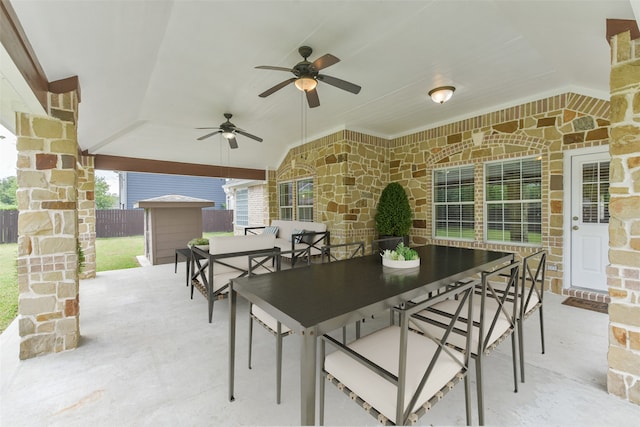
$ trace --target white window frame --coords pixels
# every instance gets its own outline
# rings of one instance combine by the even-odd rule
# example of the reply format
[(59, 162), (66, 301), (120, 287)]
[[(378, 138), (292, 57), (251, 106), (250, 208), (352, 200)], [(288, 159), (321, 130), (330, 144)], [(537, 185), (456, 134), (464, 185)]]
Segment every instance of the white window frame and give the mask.
[[(236, 190), (236, 202), (235, 206), (236, 226), (249, 226), (249, 193), (248, 188), (242, 188)], [(245, 197), (240, 197), (240, 194), (245, 194)]]
[[(466, 165), (436, 169), (433, 172), (433, 204), (432, 219), (433, 238), (437, 239), (463, 241), (475, 241), (475, 164)], [(469, 169), (471, 172), (472, 195), (471, 200), (462, 201), (462, 188), (467, 186), (469, 182), (463, 183), (461, 179), (457, 180), (457, 183), (449, 184), (446, 180), (442, 182), (443, 186), (438, 179), (438, 175), (452, 173), (457, 173), (460, 178), (463, 171), (468, 173)], [(471, 236), (464, 238), (463, 226), (466, 222), (471, 224)], [(438, 201), (438, 190), (444, 187), (445, 195), (445, 200)], [(439, 235), (438, 231), (443, 223), (445, 227), (446, 235)], [(457, 234), (453, 229), (449, 230), (450, 225), (455, 223), (459, 223)], [(466, 218), (463, 211), (469, 211), (470, 208), (471, 216), (470, 220)], [(449, 217), (450, 211), (453, 216), (457, 209), (459, 218), (455, 218)], [(445, 219), (439, 217), (439, 211), (445, 210)], [(457, 200), (450, 200), (451, 196), (455, 195), (455, 189), (458, 195)]]
[[(529, 246), (538, 247), (542, 245), (542, 177), (543, 175), (541, 158), (535, 156), (513, 159), (506, 159), (484, 163), (483, 182), (484, 193), (483, 208), (484, 242), (489, 243), (505, 244), (517, 246)], [(509, 199), (502, 195), (500, 199), (490, 200), (488, 185), (488, 169), (494, 165), (502, 165), (503, 171), (500, 182), (504, 184), (513, 184), (517, 180), (504, 178), (504, 165), (516, 163), (519, 162), (519, 176), (518, 180), (520, 184), (519, 190), (520, 194), (519, 198), (515, 199)], [(525, 198), (522, 174), (524, 162), (529, 162), (532, 161), (540, 162), (538, 176), (528, 180), (529, 183), (539, 185), (538, 198)], [(492, 206), (498, 205), (506, 206), (511, 205), (520, 205), (521, 210), (520, 215), (520, 219), (518, 222), (505, 220), (505, 209), (502, 210), (500, 220), (490, 220), (489, 215)], [(523, 238), (527, 237), (527, 241), (517, 241), (507, 240), (504, 238), (506, 226), (510, 224), (519, 224), (521, 229)], [(526, 205), (538, 205), (538, 218), (531, 221), (524, 221)], [(490, 223), (502, 225), (503, 239), (490, 238), (490, 231), (489, 227)], [(529, 233), (539, 234), (539, 240), (532, 241), (528, 239)], [(533, 226), (537, 226), (538, 230), (534, 231), (527, 230), (526, 224)], [(534, 210), (536, 206), (532, 206)]]
[[(314, 189), (314, 181), (312, 177), (297, 180), (295, 188), (296, 192), (296, 217), (298, 221), (302, 221), (313, 222), (314, 206), (314, 198), (315, 194)], [(311, 185), (311, 195), (310, 202), (303, 197), (300, 192), (302, 187), (306, 185)]]
[[(294, 212), (295, 199), (294, 182), (292, 181), (286, 181), (278, 183), (278, 196), (279, 218), (282, 220), (293, 220)], [(290, 197), (291, 205), (282, 205), (283, 198), (282, 189), (284, 185), (290, 186)], [(287, 212), (290, 215), (282, 214)]]

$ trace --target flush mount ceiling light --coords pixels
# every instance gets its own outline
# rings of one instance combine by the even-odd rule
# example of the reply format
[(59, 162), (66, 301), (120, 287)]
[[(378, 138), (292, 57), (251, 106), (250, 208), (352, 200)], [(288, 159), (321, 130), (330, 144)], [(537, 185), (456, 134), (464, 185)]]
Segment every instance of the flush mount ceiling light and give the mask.
[(434, 102), (442, 104), (450, 99), (455, 91), (455, 87), (451, 86), (443, 86), (432, 89), (428, 94)]
[(295, 86), (300, 90), (306, 92), (315, 89), (317, 85), (317, 81), (313, 78), (309, 77), (301, 77), (296, 80), (295, 81)]

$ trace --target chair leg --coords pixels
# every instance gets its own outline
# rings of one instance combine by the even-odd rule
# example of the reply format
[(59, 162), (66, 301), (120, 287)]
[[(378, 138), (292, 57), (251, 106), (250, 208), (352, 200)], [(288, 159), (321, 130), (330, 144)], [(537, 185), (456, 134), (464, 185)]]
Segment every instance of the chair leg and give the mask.
[(539, 308), (540, 323), (541, 343), (542, 350), (542, 354), (545, 354), (544, 334), (543, 317), (543, 308), (542, 304)]
[(478, 419), (479, 425), (484, 425), (484, 410), (483, 395), (482, 372), (482, 355), (478, 354), (475, 359), (476, 371), (477, 400), (478, 406)]
[(359, 339), (361, 335), (361, 321), (357, 321), (356, 324), (356, 339)]
[(521, 382), (524, 383), (525, 381), (525, 377), (524, 354), (524, 347), (523, 324), (523, 319), (521, 318), (517, 320), (518, 334), (519, 349), (520, 361), (520, 366)]
[(281, 388), (282, 366), (282, 339), (283, 341), (282, 332), (282, 326), (280, 322), (278, 322), (277, 325), (276, 351), (277, 365), (277, 386), (276, 384), (277, 390), (277, 404), (280, 404), (281, 400)]
[(464, 379), (465, 399), (466, 421), (467, 425), (470, 426), (472, 425), (472, 415), (471, 394), (469, 377), (468, 372)]
[(512, 348), (512, 362), (513, 366), (514, 384), (514, 392), (517, 393), (518, 391), (518, 384), (517, 353), (517, 348), (516, 341), (517, 339), (515, 331), (511, 334)]
[[(253, 319), (250, 313), (249, 315), (249, 332), (248, 353), (248, 369), (252, 369), (251, 365), (252, 355), (252, 345), (253, 325)], [(249, 309), (251, 313), (251, 305)]]
[(346, 344), (346, 326), (343, 326), (342, 329), (342, 342), (345, 346)]
[(319, 351), (320, 357), (320, 362), (318, 370), (318, 381), (319, 385), (318, 394), (318, 407), (319, 425), (322, 426), (324, 425), (324, 414), (325, 392), (325, 379), (322, 373), (325, 355), (325, 343), (323, 339), (319, 340), (320, 347)]

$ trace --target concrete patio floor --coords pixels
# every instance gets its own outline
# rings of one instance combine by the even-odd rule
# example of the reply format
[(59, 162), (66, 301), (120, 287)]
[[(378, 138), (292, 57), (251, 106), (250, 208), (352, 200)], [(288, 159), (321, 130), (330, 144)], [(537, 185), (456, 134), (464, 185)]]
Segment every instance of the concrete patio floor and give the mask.
[[(252, 370), (247, 370), (247, 304), (240, 299), (237, 335), (236, 390), (234, 403), (227, 400), (228, 304), (226, 300), (215, 303), (213, 324), (207, 322), (206, 300), (199, 295), (190, 300), (184, 282), (184, 264), (175, 275), (172, 264), (99, 273), (96, 279), (80, 281), (82, 343), (76, 350), (23, 361), (18, 361), (19, 341), (16, 320), (0, 337), (0, 426), (28, 426), (217, 425), (295, 425), (299, 423), (299, 392), (298, 338), (294, 335), (284, 339), (283, 404), (275, 404), (275, 339), (259, 327), (254, 330), (254, 361)], [(512, 391), (510, 344), (506, 342), (484, 360), (486, 423), (492, 425), (594, 425), (636, 425), (640, 416), (640, 407), (606, 393), (608, 315), (562, 305), (563, 296), (545, 294), (546, 355), (541, 355), (537, 314), (525, 322), (526, 380), (517, 394)], [(377, 425), (376, 421), (334, 387), (327, 386), (326, 425)], [(424, 425), (465, 425), (463, 387), (458, 386), (418, 422)], [(387, 320), (387, 315), (365, 324), (366, 329)]]

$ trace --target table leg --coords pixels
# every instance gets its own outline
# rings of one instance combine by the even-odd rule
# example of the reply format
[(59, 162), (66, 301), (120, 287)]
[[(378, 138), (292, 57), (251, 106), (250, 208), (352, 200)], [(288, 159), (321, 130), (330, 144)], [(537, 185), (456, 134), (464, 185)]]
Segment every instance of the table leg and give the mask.
[(315, 328), (310, 328), (303, 331), (301, 335), (300, 369), (301, 381), (301, 425), (315, 425), (316, 375), (317, 338), (317, 332)]
[(233, 284), (231, 281), (229, 292), (229, 306), (230, 304), (229, 313), (230, 318), (229, 321), (229, 394), (229, 400), (234, 402), (234, 380), (235, 358), (235, 343), (236, 321), (236, 308), (237, 294), (233, 289)]

